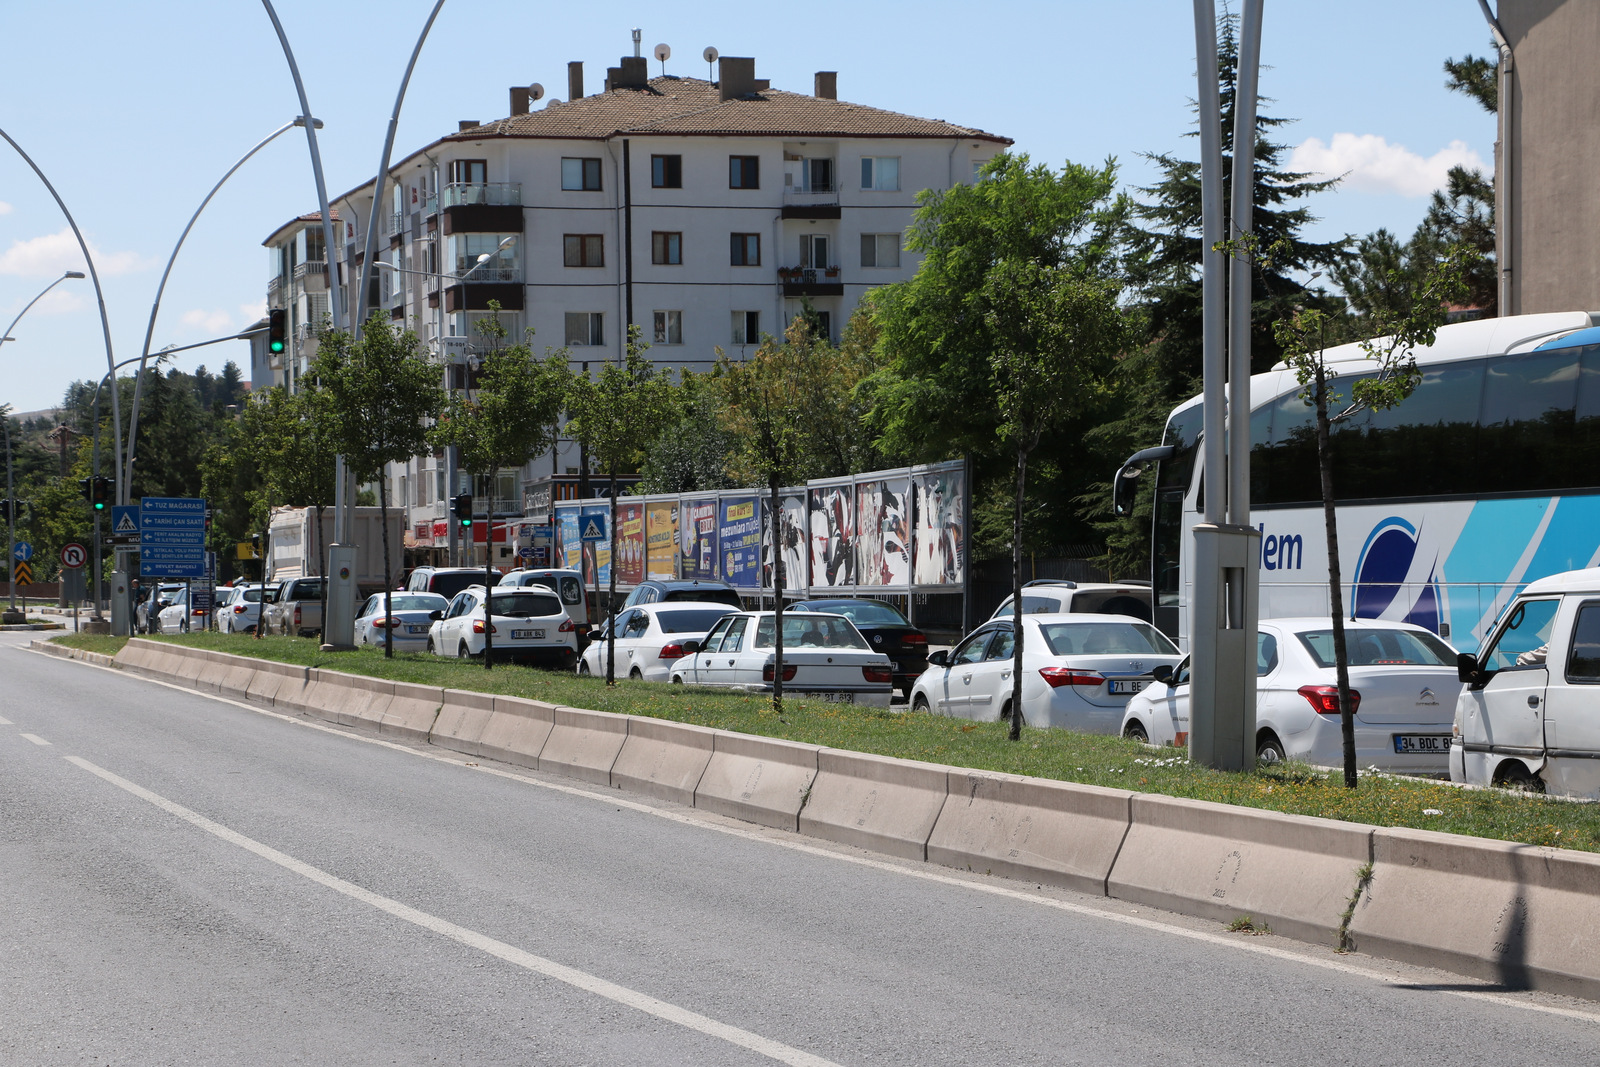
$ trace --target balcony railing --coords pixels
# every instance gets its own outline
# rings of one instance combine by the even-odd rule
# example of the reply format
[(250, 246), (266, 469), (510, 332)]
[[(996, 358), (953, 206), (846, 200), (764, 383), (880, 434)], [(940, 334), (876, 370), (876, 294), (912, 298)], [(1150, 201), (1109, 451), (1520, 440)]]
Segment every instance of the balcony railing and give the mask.
[(424, 215), (432, 215), (437, 214), (439, 206), (439, 199), (437, 194), (428, 194), (425, 199), (423, 211)]
[(396, 212), (389, 216), (387, 232), (388, 237), (403, 233), (405, 216), (403, 212)]
[(523, 280), (520, 266), (514, 265), (499, 266), (487, 263), (473, 269), (471, 264), (461, 264), (453, 274), (446, 275), (446, 284), (472, 283), (519, 283)]
[(268, 279), (267, 290), (269, 297), (274, 294), (278, 293), (284, 286), (285, 282), (284, 276), (275, 274)]
[(783, 192), (784, 196), (783, 203), (790, 205), (833, 205), (839, 203), (839, 186), (835, 183), (812, 183), (808, 185), (800, 184), (785, 186)]
[(521, 183), (452, 183), (445, 186), (441, 205), (446, 208), (463, 205), (521, 205)]
[(318, 258), (318, 260), (296, 264), (292, 271), (295, 279), (302, 279), (308, 275), (326, 275), (326, 261)]

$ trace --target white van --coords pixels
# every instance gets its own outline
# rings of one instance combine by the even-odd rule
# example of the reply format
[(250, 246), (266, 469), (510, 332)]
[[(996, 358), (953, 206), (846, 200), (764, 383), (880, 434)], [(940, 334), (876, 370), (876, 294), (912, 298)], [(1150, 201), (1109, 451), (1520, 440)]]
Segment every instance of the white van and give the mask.
[(527, 587), (537, 585), (547, 587), (557, 593), (570, 617), (581, 631), (586, 631), (591, 625), (590, 615), (580, 572), (573, 569), (517, 569), (507, 573), (500, 579), (499, 586)]
[(1450, 758), (1452, 781), (1509, 786), (1600, 799), (1600, 567), (1552, 575), (1529, 584), (1504, 611), (1479, 654), (1460, 654), (1457, 673), (1465, 686), (1458, 700)]

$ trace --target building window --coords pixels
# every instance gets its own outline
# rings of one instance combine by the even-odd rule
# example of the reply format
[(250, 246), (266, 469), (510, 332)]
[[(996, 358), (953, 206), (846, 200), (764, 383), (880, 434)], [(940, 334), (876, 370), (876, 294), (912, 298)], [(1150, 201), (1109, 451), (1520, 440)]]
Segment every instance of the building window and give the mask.
[(476, 159), (460, 159), (449, 161), (449, 182), (453, 184), (468, 184), (481, 185), (487, 183), (487, 165), (486, 160)]
[(760, 233), (732, 233), (730, 237), (730, 264), (738, 266), (760, 266)]
[(743, 189), (759, 189), (759, 156), (730, 156), (730, 188)]
[[(467, 233), (448, 237), (454, 260), (454, 273), (473, 282), (517, 281), (517, 241), (507, 242), (507, 238), (517, 235)], [(481, 262), (479, 257), (485, 255), (491, 257)]]
[(603, 244), (603, 236), (595, 234), (566, 234), (564, 238), (564, 265), (568, 267), (604, 267)]
[(652, 187), (657, 188), (682, 188), (681, 165), (681, 155), (651, 155), (652, 175)]
[(868, 191), (897, 191), (900, 187), (899, 175), (900, 163), (899, 157), (863, 157), (861, 163), (862, 189)]
[(806, 234), (800, 238), (800, 267), (805, 268), (825, 269), (836, 266), (831, 260), (828, 235)]
[(732, 316), (732, 343), (737, 345), (758, 344), (760, 338), (759, 311), (733, 311)]
[(578, 158), (566, 157), (561, 160), (561, 189), (573, 191), (601, 191), (601, 160), (597, 158)]
[(682, 343), (682, 312), (679, 310), (653, 311), (653, 329), (654, 343), (676, 345)]
[(682, 265), (681, 249), (682, 234), (677, 232), (654, 231), (652, 235), (652, 263), (660, 265)]
[(861, 266), (871, 268), (896, 268), (900, 267), (901, 234), (868, 234), (864, 233), (860, 235)]
[(604, 344), (602, 313), (568, 312), (564, 314), (565, 334), (564, 344), (571, 346), (596, 346)]

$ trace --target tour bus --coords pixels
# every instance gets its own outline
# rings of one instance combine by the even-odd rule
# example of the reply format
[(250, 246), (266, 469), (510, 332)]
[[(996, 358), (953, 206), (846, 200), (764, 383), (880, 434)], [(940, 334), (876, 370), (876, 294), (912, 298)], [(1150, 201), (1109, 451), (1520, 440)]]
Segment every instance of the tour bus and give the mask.
[[(1332, 429), (1333, 479), (1345, 611), (1352, 616), (1423, 624), (1463, 651), (1476, 651), (1499, 613), (1525, 584), (1547, 575), (1600, 565), (1600, 313), (1566, 312), (1489, 319), (1443, 326), (1431, 347), (1414, 351), (1422, 379), (1413, 394), (1390, 410), (1361, 412)], [(1260, 618), (1304, 616), (1329, 612), (1327, 552), (1313, 414), (1294, 373), (1282, 364), (1251, 378), (1250, 515), (1259, 530)], [(1118, 471), (1114, 492), (1117, 514), (1130, 515), (1143, 474), (1153, 467), (1152, 574), (1155, 623), (1187, 650), (1195, 557), (1191, 529), (1202, 520), (1204, 491), (1201, 398), (1177, 406), (1169, 418), (1161, 445), (1138, 452)], [(1334, 388), (1348, 401), (1352, 382), (1377, 370), (1357, 344), (1327, 350)]]

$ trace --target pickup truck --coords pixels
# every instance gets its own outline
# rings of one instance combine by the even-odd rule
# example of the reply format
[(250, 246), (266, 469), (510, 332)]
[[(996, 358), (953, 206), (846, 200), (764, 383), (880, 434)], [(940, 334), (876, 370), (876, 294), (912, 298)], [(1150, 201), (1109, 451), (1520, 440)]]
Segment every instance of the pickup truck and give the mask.
[(263, 598), (263, 625), (266, 633), (302, 636), (309, 636), (319, 633), (322, 628), (322, 607), (325, 579), (319, 576), (287, 579)]

